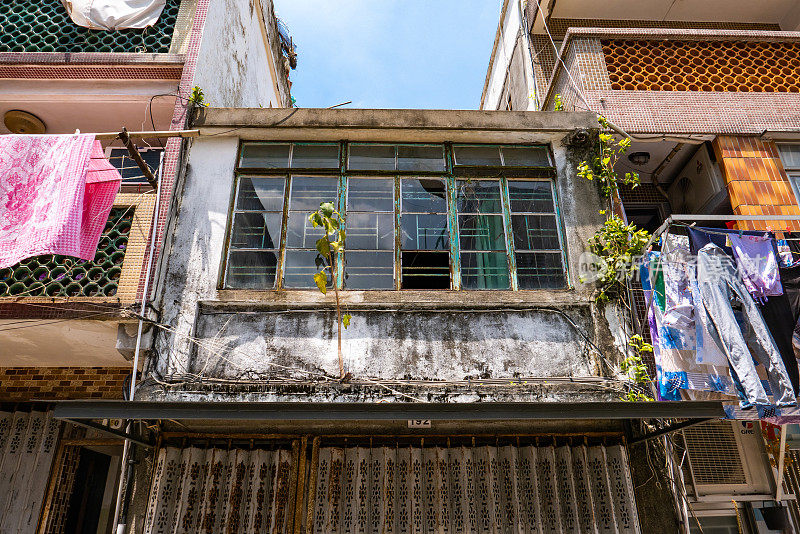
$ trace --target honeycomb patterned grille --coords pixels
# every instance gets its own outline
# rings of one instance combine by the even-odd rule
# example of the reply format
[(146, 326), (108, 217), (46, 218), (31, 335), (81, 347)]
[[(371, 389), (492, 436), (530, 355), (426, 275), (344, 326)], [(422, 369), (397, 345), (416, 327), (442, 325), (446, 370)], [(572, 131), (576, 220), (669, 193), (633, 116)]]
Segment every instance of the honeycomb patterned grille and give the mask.
[(0, 296), (25, 296), (112, 297), (116, 295), (133, 217), (133, 208), (113, 208), (99, 243), (97, 252), (93, 261), (89, 262), (70, 257), (55, 255), (44, 255), (28, 259), (8, 268), (0, 269)]
[(1, 0), (0, 7), (0, 52), (123, 52), (168, 53), (181, 0), (167, 0), (166, 5), (157, 23), (151, 27), (143, 29), (128, 29), (116, 31), (92, 30), (74, 24), (60, 0)]
[(800, 92), (800, 44), (792, 43), (712, 41), (708, 42), (682, 41), (641, 41), (601, 40), (612, 90), (672, 91), (749, 92)]

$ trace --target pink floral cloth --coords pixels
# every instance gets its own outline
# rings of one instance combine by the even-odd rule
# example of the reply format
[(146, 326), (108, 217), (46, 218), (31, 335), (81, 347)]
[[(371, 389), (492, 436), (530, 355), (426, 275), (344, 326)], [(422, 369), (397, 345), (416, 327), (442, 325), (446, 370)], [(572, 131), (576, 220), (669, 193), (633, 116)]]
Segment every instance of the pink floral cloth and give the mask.
[(13, 265), (24, 259), (43, 254), (57, 254), (92, 260), (120, 185), (121, 175), (104, 157), (101, 145), (91, 134), (72, 135), (0, 135), (0, 268)]

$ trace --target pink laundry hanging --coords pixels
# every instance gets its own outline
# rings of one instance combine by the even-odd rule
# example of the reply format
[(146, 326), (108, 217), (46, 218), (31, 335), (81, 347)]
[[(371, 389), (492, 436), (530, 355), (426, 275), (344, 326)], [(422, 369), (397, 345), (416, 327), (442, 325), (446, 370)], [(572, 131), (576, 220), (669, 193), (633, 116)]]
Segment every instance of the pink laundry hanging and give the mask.
[(13, 265), (24, 259), (44, 254), (56, 254), (92, 260), (120, 185), (121, 175), (103, 156), (101, 144), (90, 134), (72, 135), (0, 135), (0, 268)]

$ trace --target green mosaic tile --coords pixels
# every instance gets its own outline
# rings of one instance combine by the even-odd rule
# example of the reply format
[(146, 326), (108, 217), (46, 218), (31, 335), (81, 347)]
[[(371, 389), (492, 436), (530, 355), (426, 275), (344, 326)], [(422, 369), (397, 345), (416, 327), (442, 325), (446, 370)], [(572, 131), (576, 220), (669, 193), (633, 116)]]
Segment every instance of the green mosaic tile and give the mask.
[(0, 269), (0, 296), (57, 296), (112, 297), (116, 295), (134, 212), (132, 208), (113, 208), (99, 243), (95, 258), (91, 262), (58, 255), (45, 255), (27, 259), (11, 267)]
[(143, 29), (128, 29), (116, 31), (103, 31), (87, 29), (74, 24), (60, 0), (0, 0), (0, 52), (119, 52), (168, 53), (181, 0), (167, 0), (166, 5), (157, 23), (151, 27)]

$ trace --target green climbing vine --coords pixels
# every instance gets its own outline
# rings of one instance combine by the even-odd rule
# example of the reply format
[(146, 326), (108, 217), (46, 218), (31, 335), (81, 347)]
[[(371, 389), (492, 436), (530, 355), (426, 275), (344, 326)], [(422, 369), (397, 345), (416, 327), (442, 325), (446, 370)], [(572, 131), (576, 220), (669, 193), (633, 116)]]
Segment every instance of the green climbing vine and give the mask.
[(622, 399), (628, 401), (651, 401), (655, 400), (649, 394), (649, 387), (651, 380), (647, 368), (642, 359), (642, 354), (654, 352), (651, 344), (645, 342), (640, 335), (636, 334), (629, 339), (629, 345), (636, 353), (625, 358), (622, 362), (620, 367), (623, 373), (625, 373), (631, 382), (631, 386), (626, 392)]
[(346, 329), (350, 326), (351, 314), (342, 314), (342, 307), (336, 279), (336, 262), (339, 251), (343, 251), (345, 239), (344, 218), (335, 208), (332, 202), (323, 202), (317, 210), (309, 215), (309, 220), (315, 228), (321, 227), (324, 232), (323, 236), (316, 241), (316, 249), (325, 261), (319, 266), (321, 270), (313, 275), (314, 281), (320, 292), (327, 295), (327, 287), (330, 279), (330, 283), (334, 289), (337, 318), (337, 352), (341, 380), (346, 377), (344, 369), (342, 350), (342, 325)]
[[(644, 253), (644, 248), (650, 238), (650, 233), (631, 224), (627, 224), (615, 213), (614, 204), (619, 198), (619, 189), (622, 184), (636, 188), (641, 182), (637, 173), (629, 172), (620, 177), (615, 170), (616, 164), (632, 144), (629, 136), (618, 140), (610, 130), (610, 124), (603, 116), (597, 116), (601, 129), (598, 138), (599, 146), (592, 160), (582, 161), (578, 166), (578, 175), (597, 184), (601, 194), (608, 202), (608, 209), (599, 212), (607, 217), (601, 228), (589, 239), (588, 246), (592, 254), (593, 268), (597, 285), (594, 299), (597, 304), (603, 304), (618, 300), (623, 295), (626, 279), (634, 275), (636, 268), (636, 259)], [(642, 358), (642, 354), (653, 352), (653, 347), (644, 341), (640, 335), (635, 334), (627, 341), (632, 353), (622, 361), (620, 368), (630, 381), (630, 385), (622, 399), (629, 401), (650, 401), (654, 399), (649, 395), (651, 380)]]

